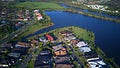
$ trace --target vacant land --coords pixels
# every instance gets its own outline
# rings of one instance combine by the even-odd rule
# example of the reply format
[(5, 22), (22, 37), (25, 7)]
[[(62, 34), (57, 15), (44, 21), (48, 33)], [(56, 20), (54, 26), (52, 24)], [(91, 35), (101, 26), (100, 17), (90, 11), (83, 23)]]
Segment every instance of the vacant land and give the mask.
[(51, 9), (62, 8), (64, 8), (54, 3), (41, 2), (24, 2), (22, 3), (17, 4), (14, 6), (19, 8), (20, 6), (22, 8), (23, 7), (35, 9), (44, 9), (48, 8)]

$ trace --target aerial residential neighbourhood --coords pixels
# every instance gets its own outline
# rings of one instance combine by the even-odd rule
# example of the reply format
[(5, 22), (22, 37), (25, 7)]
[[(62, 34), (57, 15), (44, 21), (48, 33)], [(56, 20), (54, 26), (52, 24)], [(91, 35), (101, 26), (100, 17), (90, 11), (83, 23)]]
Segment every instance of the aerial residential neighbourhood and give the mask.
[(120, 1), (118, 0), (0, 0), (0, 68), (120, 68), (120, 62), (119, 64), (120, 58), (120, 53), (119, 55), (120, 45), (119, 41), (120, 37), (120, 7), (119, 5)]

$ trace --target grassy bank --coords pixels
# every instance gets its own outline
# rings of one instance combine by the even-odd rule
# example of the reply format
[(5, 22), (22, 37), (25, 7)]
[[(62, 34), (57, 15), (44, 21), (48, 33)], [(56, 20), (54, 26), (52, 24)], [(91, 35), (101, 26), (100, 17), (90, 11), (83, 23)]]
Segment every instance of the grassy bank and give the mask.
[(89, 13), (87, 13), (75, 10), (76, 9), (68, 9), (64, 10), (67, 11), (77, 13), (81, 14), (92, 17), (104, 20), (112, 21), (118, 23), (120, 23), (120, 20), (118, 19), (109, 18), (104, 16), (97, 15)]
[(17, 4), (13, 7), (22, 8), (23, 7), (31, 9), (57, 9), (57, 8), (61, 9), (64, 8), (55, 3), (52, 3), (48, 2), (50, 3), (46, 2), (23, 2), (18, 4)]

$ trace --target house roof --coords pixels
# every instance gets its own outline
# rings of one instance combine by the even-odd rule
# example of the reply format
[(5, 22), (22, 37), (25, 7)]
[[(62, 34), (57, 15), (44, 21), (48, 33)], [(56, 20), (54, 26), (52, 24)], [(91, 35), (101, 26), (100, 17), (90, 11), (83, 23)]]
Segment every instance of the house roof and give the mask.
[(65, 31), (62, 31), (59, 33), (64, 34), (71, 34), (73, 33), (67, 30), (63, 30)]
[(92, 68), (105, 68), (103, 66), (107, 65), (102, 61), (104, 60), (98, 60), (100, 59), (96, 60), (93, 60), (88, 62), (89, 66)]
[(38, 44), (40, 42), (36, 40), (32, 40), (31, 43), (34, 44)]
[(7, 63), (8, 60), (1, 58), (0, 59), (0, 68), (4, 68), (8, 67), (8, 61)]
[(67, 40), (71, 40), (70, 41), (74, 39), (76, 39), (76, 37), (72, 35), (68, 36), (67, 36), (63, 39)]
[(47, 38), (43, 36), (41, 37), (39, 37), (39, 41), (47, 41)]
[(18, 47), (31, 47), (31, 45), (27, 43), (20, 42), (14, 46)]
[(80, 41), (77, 39), (72, 39), (71, 42), (72, 44), (76, 44)]
[(44, 50), (46, 51), (42, 51), (41, 50), (40, 55), (46, 55), (50, 54), (50, 51), (48, 50)]
[(55, 63), (58, 64), (70, 64), (70, 57), (68, 56), (58, 56), (53, 59), (55, 59)]
[(35, 66), (43, 66), (47, 64), (51, 63), (51, 59), (52, 55), (44, 55), (46, 56), (42, 55), (43, 56), (39, 55), (38, 55), (35, 62)]
[(80, 47), (80, 51), (85, 53), (86, 52), (90, 52), (92, 50), (87, 46), (82, 46), (84, 47)]
[(87, 43), (83, 42), (85, 41), (80, 41), (77, 45), (78, 47), (87, 46)]
[(94, 60), (97, 60), (101, 58), (97, 57), (95, 58), (93, 58), (87, 59), (87, 62)]
[(20, 57), (20, 53), (10, 52), (12, 53), (8, 53), (8, 56), (17, 58)]
[(98, 55), (96, 52), (90, 51), (91, 52), (86, 52), (84, 53), (84, 57), (87, 59), (91, 58), (95, 58), (99, 56)]
[(51, 35), (47, 34), (46, 33), (46, 37), (47, 37), (49, 41), (53, 41), (53, 37)]
[(54, 46), (52, 47), (54, 51), (63, 50), (67, 50), (61, 45), (56, 45), (58, 46)]
[(51, 68), (51, 65), (47, 65), (39, 66), (40, 65), (33, 67), (35, 68)]
[(72, 68), (74, 67), (70, 64), (57, 64), (56, 63), (55, 68)]

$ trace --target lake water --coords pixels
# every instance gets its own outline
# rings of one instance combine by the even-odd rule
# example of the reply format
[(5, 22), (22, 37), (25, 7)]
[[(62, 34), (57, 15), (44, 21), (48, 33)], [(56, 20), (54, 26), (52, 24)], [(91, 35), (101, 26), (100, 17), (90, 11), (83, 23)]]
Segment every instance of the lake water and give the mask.
[(119, 54), (120, 50), (120, 24), (118, 23), (113, 22), (99, 19), (93, 18), (94, 17), (85, 16), (81, 14), (73, 13), (69, 12), (57, 11), (47, 11), (45, 12), (49, 17), (50, 15), (51, 20), (54, 22), (54, 26), (53, 26), (49, 28), (44, 29), (36, 32), (35, 33), (28, 36), (27, 37), (33, 36), (38, 34), (52, 30), (58, 28), (69, 26), (79, 26), (79, 27), (87, 29), (95, 33), (95, 41), (96, 45), (100, 47), (105, 53), (108, 57), (113, 57), (115, 59), (116, 63), (120, 65), (119, 60), (120, 62), (120, 52)]

